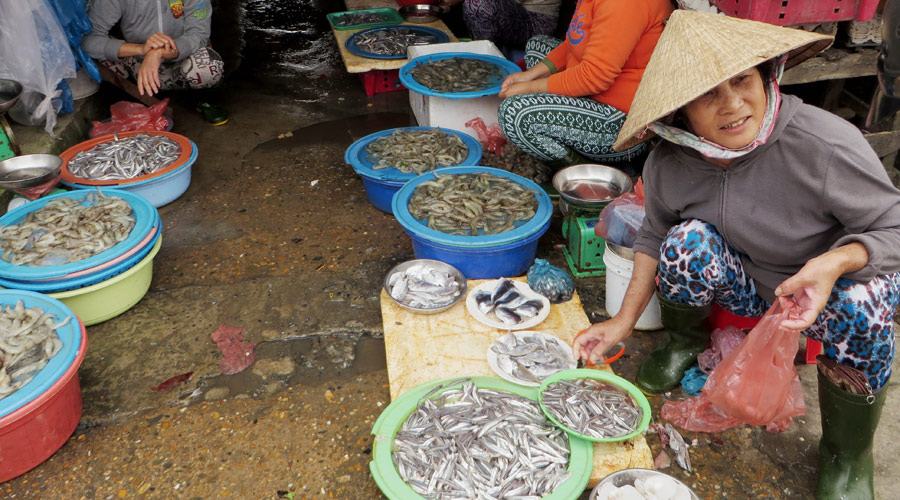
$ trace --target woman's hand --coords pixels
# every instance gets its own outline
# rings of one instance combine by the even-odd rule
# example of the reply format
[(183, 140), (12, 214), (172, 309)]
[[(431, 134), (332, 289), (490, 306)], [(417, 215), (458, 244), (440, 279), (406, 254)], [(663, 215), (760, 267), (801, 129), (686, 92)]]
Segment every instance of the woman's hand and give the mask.
[(868, 261), (868, 251), (861, 243), (852, 243), (830, 251), (810, 260), (794, 275), (787, 279), (778, 286), (775, 291), (776, 296), (793, 296), (794, 300), (801, 308), (800, 319), (786, 319), (780, 325), (787, 329), (804, 330), (810, 327), (815, 321), (819, 313), (825, 308), (836, 281), (844, 273), (858, 270), (865, 266)]
[(150, 36), (144, 43), (142, 47), (143, 55), (146, 55), (156, 49), (162, 49), (166, 52), (176, 51), (176, 48), (174, 39), (163, 33), (159, 32)]
[(630, 336), (633, 330), (633, 324), (621, 317), (617, 316), (609, 320), (601, 323), (595, 323), (578, 335), (573, 342), (573, 352), (578, 359), (582, 359), (596, 364), (605, 362), (603, 355), (610, 347)]
[(162, 51), (165, 49), (155, 49), (145, 55), (137, 74), (137, 85), (139, 93), (142, 95), (146, 94), (151, 96), (157, 93), (161, 85), (159, 74), (159, 70), (162, 59)]
[(550, 74), (550, 69), (544, 64), (540, 63), (525, 71), (513, 73), (507, 76), (502, 83), (499, 97), (503, 98), (526, 93), (532, 93), (547, 92), (547, 78)]

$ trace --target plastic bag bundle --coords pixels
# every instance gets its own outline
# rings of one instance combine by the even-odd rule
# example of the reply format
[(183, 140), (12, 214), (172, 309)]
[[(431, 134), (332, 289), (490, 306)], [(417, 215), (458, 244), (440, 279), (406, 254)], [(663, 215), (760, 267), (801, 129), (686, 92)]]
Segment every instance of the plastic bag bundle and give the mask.
[(627, 193), (620, 196), (608, 204), (600, 213), (598, 222), (595, 227), (595, 234), (614, 244), (630, 248), (633, 247), (636, 237), (645, 217), (644, 198), (635, 193)]
[(527, 274), (527, 284), (535, 291), (548, 298), (551, 303), (558, 303), (565, 302), (571, 299), (574, 292), (574, 280), (563, 270), (550, 264), (549, 262), (543, 259), (535, 259), (534, 264), (530, 268)]
[(494, 153), (499, 156), (502, 156), (507, 139), (500, 128), (499, 124), (495, 124), (489, 127), (484, 122), (482, 118), (477, 117), (465, 123), (466, 127), (474, 129), (477, 133), (478, 139), (485, 149)]
[(166, 98), (149, 108), (139, 103), (127, 101), (120, 101), (110, 106), (111, 120), (106, 122), (94, 121), (90, 134), (91, 138), (113, 133), (140, 130), (165, 130), (169, 124), (168, 118), (163, 115), (170, 98)]

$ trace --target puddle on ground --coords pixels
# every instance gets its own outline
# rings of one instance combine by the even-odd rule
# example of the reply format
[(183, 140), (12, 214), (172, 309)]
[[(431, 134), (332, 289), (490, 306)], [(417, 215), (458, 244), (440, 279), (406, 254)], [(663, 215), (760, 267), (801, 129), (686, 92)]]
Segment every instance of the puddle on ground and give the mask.
[(296, 385), (316, 385), (326, 381), (350, 379), (362, 374), (385, 369), (386, 363), (383, 339), (349, 334), (295, 338), (261, 342), (255, 348), (256, 359), (253, 365), (242, 372), (232, 375), (221, 374), (201, 380), (194, 391), (184, 391), (179, 398), (191, 402), (241, 397), (260, 398), (274, 394), (288, 387)]

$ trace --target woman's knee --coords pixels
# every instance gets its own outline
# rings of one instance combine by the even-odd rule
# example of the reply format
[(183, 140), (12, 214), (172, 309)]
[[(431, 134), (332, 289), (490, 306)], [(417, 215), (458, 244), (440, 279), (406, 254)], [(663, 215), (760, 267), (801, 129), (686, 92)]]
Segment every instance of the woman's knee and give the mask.
[(715, 248), (721, 244), (721, 237), (711, 224), (697, 219), (690, 219), (674, 226), (668, 231), (666, 238), (661, 245), (660, 256), (660, 267), (682, 264), (686, 256), (700, 257), (701, 261), (706, 259), (710, 248)]

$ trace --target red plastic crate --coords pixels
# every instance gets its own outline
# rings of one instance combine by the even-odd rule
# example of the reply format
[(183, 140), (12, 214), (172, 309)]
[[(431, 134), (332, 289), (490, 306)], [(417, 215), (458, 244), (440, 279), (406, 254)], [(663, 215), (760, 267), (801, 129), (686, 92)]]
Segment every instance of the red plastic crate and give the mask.
[[(746, 330), (750, 330), (758, 323), (761, 318), (756, 318), (740, 316), (734, 314), (721, 308), (718, 304), (713, 303), (709, 318), (709, 323), (711, 330), (733, 326), (740, 329)], [(822, 353), (822, 345), (820, 342), (807, 338), (804, 359), (806, 364), (812, 364), (816, 363), (816, 356)]]
[(400, 82), (399, 75), (399, 69), (391, 70), (371, 70), (360, 74), (367, 96), (372, 96), (377, 93), (387, 92), (399, 90), (404, 90), (407, 88)]
[(727, 15), (735, 17), (765, 22), (782, 26), (852, 20), (863, 22), (868, 21), (873, 17), (877, 9), (879, 0), (714, 0), (716, 7)]

